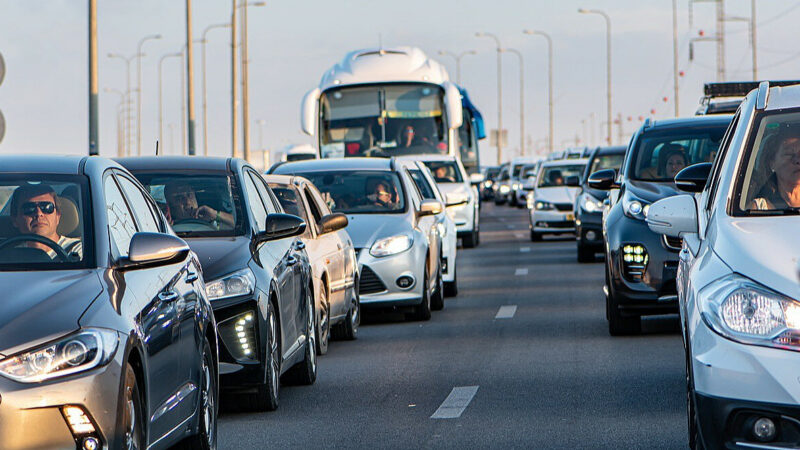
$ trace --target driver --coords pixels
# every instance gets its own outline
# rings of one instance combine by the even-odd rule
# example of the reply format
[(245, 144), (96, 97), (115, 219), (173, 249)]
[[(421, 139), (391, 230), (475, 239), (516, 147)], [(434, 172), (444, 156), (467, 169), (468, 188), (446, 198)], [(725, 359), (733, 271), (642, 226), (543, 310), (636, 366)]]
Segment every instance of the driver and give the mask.
[(400, 140), (400, 147), (406, 148), (410, 147), (414, 144), (415, 136), (415, 130), (413, 126), (407, 125), (401, 129)]
[(206, 205), (198, 206), (195, 190), (187, 183), (182, 181), (167, 183), (164, 190), (166, 199), (170, 214), (171, 225), (189, 219), (197, 219), (208, 222), (216, 222), (218, 227), (223, 223), (233, 228), (234, 222), (233, 215), (224, 211), (216, 210)]
[(447, 166), (442, 165), (436, 168), (434, 172), (434, 176), (437, 182), (453, 183), (456, 180), (451, 176), (449, 175)]
[[(80, 239), (59, 235), (58, 228), (61, 216), (55, 192), (51, 186), (46, 184), (38, 184), (30, 185), (26, 184), (16, 189), (13, 194), (10, 205), (13, 225), (21, 234), (34, 234), (49, 239), (65, 250), (68, 255), (77, 259), (82, 259), (82, 244)], [(57, 252), (48, 245), (30, 240), (25, 246), (42, 250), (52, 259), (56, 258)]]
[(393, 191), (386, 181), (378, 181), (373, 188), (373, 193), (368, 196), (374, 205), (389, 209), (395, 208)]

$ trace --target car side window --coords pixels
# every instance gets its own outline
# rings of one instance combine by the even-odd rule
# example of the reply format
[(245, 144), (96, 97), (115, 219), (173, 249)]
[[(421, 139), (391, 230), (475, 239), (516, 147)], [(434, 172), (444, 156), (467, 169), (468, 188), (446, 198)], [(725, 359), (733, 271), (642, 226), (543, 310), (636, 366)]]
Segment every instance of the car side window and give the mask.
[(317, 204), (314, 200), (308, 188), (305, 188), (305, 196), (312, 216), (314, 221), (315, 225), (319, 224), (323, 215), (320, 210)]
[(141, 231), (152, 232), (156, 233), (161, 232), (161, 228), (153, 210), (152, 206), (138, 186), (132, 181), (125, 176), (117, 175), (117, 179), (130, 204), (137, 222)]
[(248, 204), (249, 208), (252, 212), (256, 222), (257, 231), (265, 231), (266, 227), (267, 210), (265, 209), (264, 204), (253, 181), (253, 180), (249, 174), (245, 172), (243, 179), (245, 194), (248, 200)]
[(714, 159), (707, 186), (708, 194), (705, 208), (709, 213), (715, 199), (719, 183), (718, 180), (722, 164), (729, 149), (739, 121), (740, 113), (738, 109), (728, 128), (717, 153)]
[[(413, 204), (414, 208), (418, 210), (420, 206), (422, 197), (416, 184), (406, 168), (404, 172), (406, 184), (406, 189)], [(413, 186), (413, 189), (407, 186)]]
[(262, 178), (252, 171), (248, 170), (249, 176), (252, 177), (252, 180), (262, 199), (267, 212), (269, 214), (280, 212), (280, 204), (271, 192), (271, 189), (266, 184)]
[(136, 225), (132, 215), (123, 195), (113, 177), (110, 175), (105, 178), (104, 185), (105, 204), (108, 223), (109, 234), (111, 241), (112, 252), (115, 257), (127, 257), (132, 237), (137, 231)]

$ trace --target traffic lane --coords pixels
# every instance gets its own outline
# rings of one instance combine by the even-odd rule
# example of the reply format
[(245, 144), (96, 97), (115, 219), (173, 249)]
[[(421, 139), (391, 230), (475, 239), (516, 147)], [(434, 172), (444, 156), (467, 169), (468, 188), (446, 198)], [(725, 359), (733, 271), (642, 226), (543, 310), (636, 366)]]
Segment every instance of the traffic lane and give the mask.
[[(580, 265), (574, 262), (574, 243), (570, 241), (532, 243), (529, 254), (517, 251), (520, 243), (498, 218), (484, 210), (481, 247), (458, 252), (460, 296), (446, 301), (446, 308), (426, 323), (379, 323), (363, 327), (358, 342), (333, 342), (329, 355), (320, 359), (320, 376), (315, 386), (283, 388), (280, 410), (269, 414), (228, 413), (220, 418), (220, 448), (261, 445), (274, 441), (296, 445), (332, 445), (395, 447), (513, 446), (518, 447), (684, 447), (683, 370), (679, 336), (667, 333), (674, 320), (654, 319), (656, 335), (613, 339), (608, 336), (601, 290), (602, 264)], [(429, 419), (455, 387), (479, 386), (473, 398), (458, 419)], [(557, 263), (539, 265), (525, 277), (513, 276), (513, 269), (555, 255)], [(512, 319), (493, 319), (501, 306), (513, 304), (518, 307)], [(487, 265), (487, 257), (495, 258), (498, 250), (506, 255)], [(499, 271), (488, 280), (480, 279), (488, 270)]]

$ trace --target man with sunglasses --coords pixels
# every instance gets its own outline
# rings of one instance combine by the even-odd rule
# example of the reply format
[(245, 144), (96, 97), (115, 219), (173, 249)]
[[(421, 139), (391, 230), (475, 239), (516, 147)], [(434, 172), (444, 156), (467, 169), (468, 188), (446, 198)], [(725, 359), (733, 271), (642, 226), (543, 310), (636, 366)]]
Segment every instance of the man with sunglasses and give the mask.
[(164, 192), (168, 210), (168, 216), (173, 224), (190, 219), (196, 219), (211, 223), (215, 225), (217, 229), (223, 228), (228, 229), (234, 227), (234, 218), (232, 214), (224, 211), (218, 210), (206, 205), (199, 206), (194, 188), (187, 183), (182, 181), (175, 181), (166, 183)]
[[(56, 193), (50, 185), (44, 184), (26, 184), (16, 189), (11, 200), (12, 221), (15, 228), (22, 234), (35, 234), (51, 240), (57, 244), (72, 258), (78, 260), (82, 259), (82, 244), (80, 239), (59, 235), (58, 228), (61, 218), (61, 213), (58, 205)], [(39, 249), (47, 253), (51, 259), (55, 259), (57, 254), (53, 248), (38, 242), (27, 242), (26, 246)]]

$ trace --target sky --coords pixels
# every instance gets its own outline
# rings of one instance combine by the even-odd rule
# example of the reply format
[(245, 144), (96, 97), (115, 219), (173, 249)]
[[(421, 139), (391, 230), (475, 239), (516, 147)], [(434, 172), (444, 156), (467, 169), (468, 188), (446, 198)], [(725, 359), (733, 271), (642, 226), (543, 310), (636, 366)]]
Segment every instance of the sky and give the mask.
[[(497, 127), (497, 78), (495, 45), (492, 39), (474, 37), (477, 30), (496, 34), (504, 47), (515, 48), (524, 54), (524, 113), (528, 152), (543, 151), (547, 135), (547, 56), (544, 38), (522, 34), (523, 28), (549, 32), (554, 44), (555, 147), (601, 144), (605, 136), (606, 106), (606, 25), (600, 16), (578, 14), (578, 7), (603, 10), (611, 17), (612, 45), (612, 111), (623, 116), (623, 143), (639, 125), (639, 116), (673, 117), (672, 0), (402, 0), (268, 0), (266, 6), (249, 8), (250, 98), (251, 142), (257, 165), (261, 163), (261, 150), (271, 151), (274, 162), (278, 151), (287, 145), (313, 142), (299, 130), (301, 96), (318, 85), (322, 73), (353, 49), (382, 45), (414, 45), (445, 64), (455, 79), (454, 59), (437, 55), (438, 50), (478, 52), (462, 59), (462, 84), (485, 117), (487, 130)], [(0, 89), (0, 110), (6, 118), (7, 129), (0, 153), (88, 153), (88, 85), (87, 0), (0, 0), (0, 50), (8, 70)], [(117, 115), (121, 95), (104, 89), (126, 91), (126, 62), (107, 54), (135, 55), (140, 38), (161, 33), (162, 39), (145, 42), (142, 60), (142, 154), (153, 154), (158, 134), (158, 62), (163, 55), (181, 51), (185, 41), (185, 0), (98, 0), (100, 155), (117, 156)], [(759, 79), (797, 79), (800, 67), (795, 24), (800, 20), (800, 0), (756, 0)], [(696, 42), (693, 61), (689, 61), (689, 41), (701, 31), (714, 36), (716, 7), (710, 3), (694, 3), (693, 26), (689, 27), (689, 0), (678, 0), (679, 70), (686, 72), (680, 81), (680, 115), (693, 114), (706, 82), (716, 80), (716, 45), (712, 42)], [(230, 99), (230, 30), (222, 28), (208, 32), (207, 67), (208, 155), (226, 156), (231, 154)], [(178, 154), (182, 151), (182, 114), (180, 58), (166, 58), (163, 67), (163, 153)], [(511, 53), (503, 54), (503, 122), (509, 133), (504, 159), (519, 154), (520, 95), (518, 58)], [(752, 79), (748, 23), (729, 20), (726, 24), (726, 76), (729, 81)], [(192, 0), (194, 37), (200, 39), (206, 26), (230, 22), (231, 0)], [(198, 155), (203, 153), (201, 45), (195, 45), (195, 112)], [(750, 0), (724, 0), (726, 17), (750, 17)], [(497, 155), (487, 140), (481, 142), (482, 163), (493, 164)], [(135, 59), (130, 72), (132, 87), (136, 87)]]

